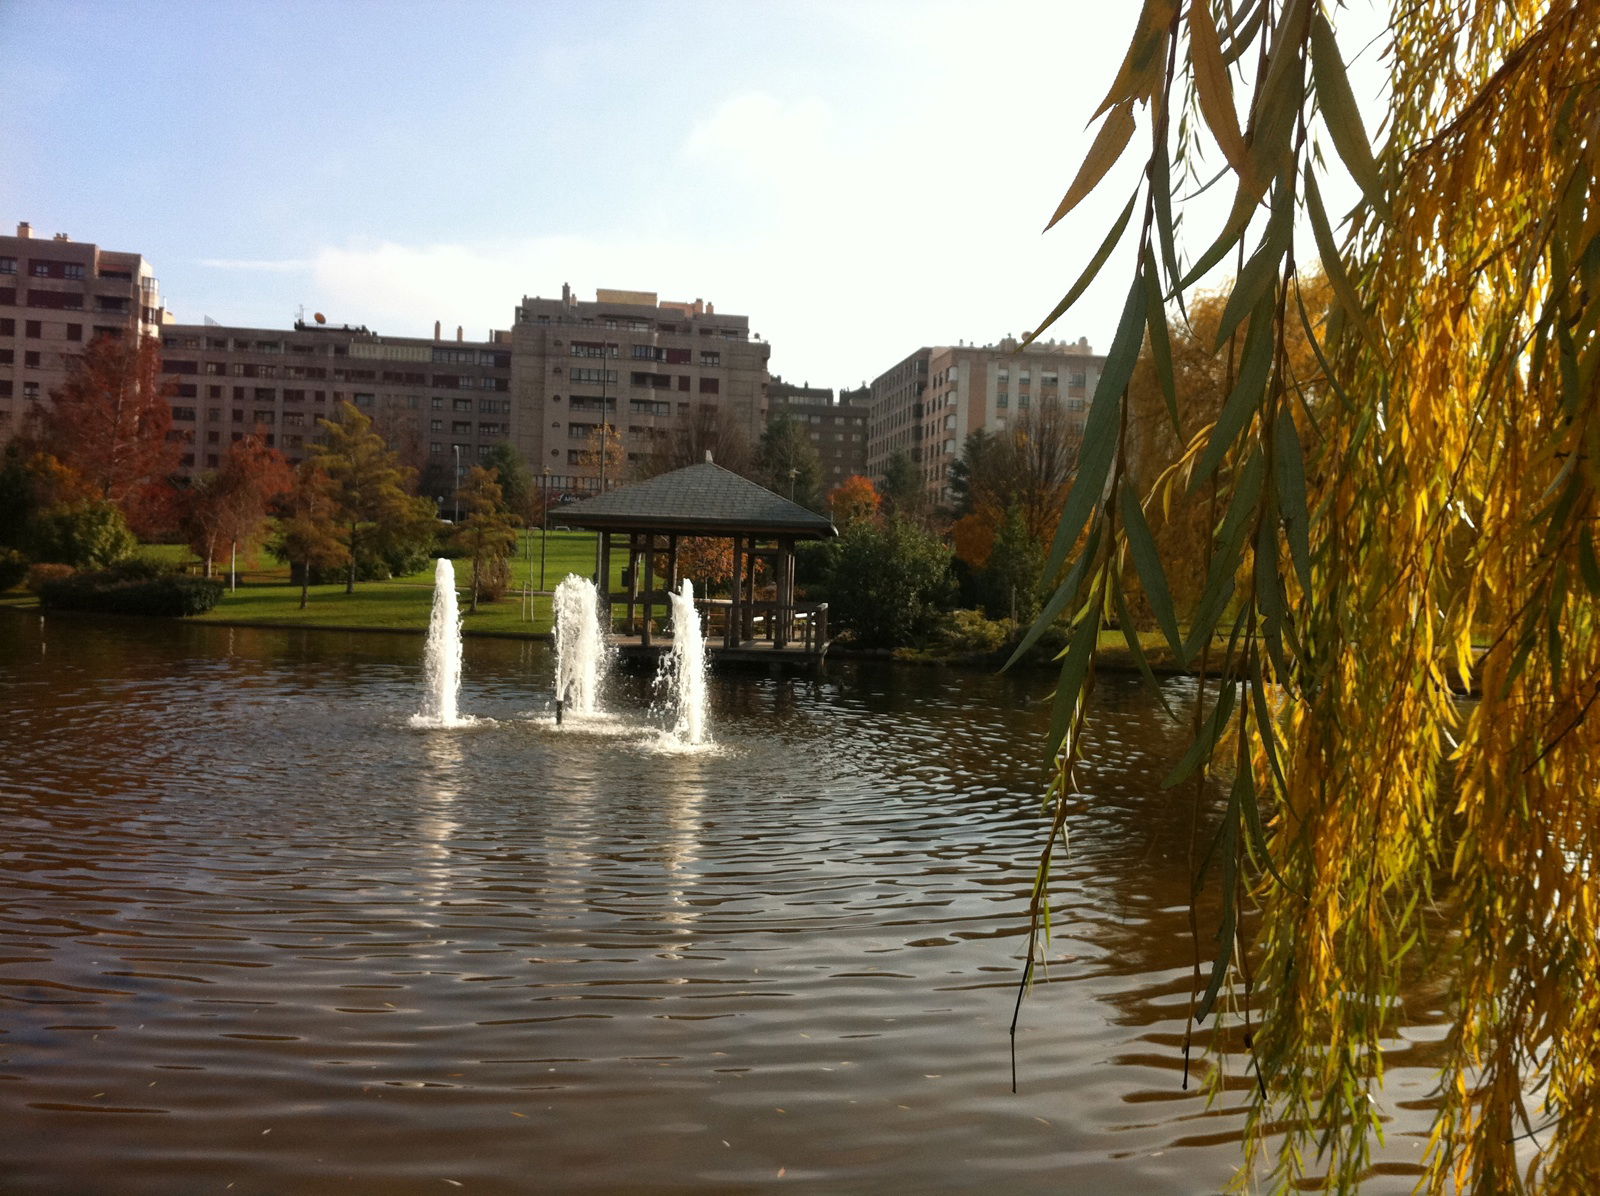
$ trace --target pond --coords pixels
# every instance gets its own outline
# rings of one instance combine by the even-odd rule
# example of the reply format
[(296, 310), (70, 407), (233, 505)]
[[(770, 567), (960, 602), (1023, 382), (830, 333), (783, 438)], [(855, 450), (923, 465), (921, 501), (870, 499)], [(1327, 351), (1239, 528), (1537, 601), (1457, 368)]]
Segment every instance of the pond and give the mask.
[[(1041, 820), (1041, 747), (1050, 679), (834, 661), (821, 677), (714, 676), (710, 751), (663, 749), (648, 678), (616, 678), (604, 722), (552, 724), (550, 652), (540, 643), (468, 640), (462, 708), (482, 721), (453, 732), (408, 727), (422, 696), (419, 638), (40, 618), (0, 613), (0, 1162), (5, 1190), (66, 1193), (751, 1192), (787, 1185), (806, 1191), (1196, 1193), (1222, 1188), (1237, 1163), (1247, 1075), (1239, 1059), (1216, 1102), (1180, 1080), (1192, 951), (1187, 931), (1189, 802), (1159, 788), (1184, 739), (1136, 682), (1107, 677), (1064, 865), (1048, 968), (1023, 1006), (1013, 1095), (1008, 1039)], [(1390, 1066), (1391, 1135), (1371, 1191), (1409, 1191), (1420, 1152), (1438, 1011), (1420, 1007)], [(1181, 709), (1193, 689), (1175, 680), (1168, 692)]]

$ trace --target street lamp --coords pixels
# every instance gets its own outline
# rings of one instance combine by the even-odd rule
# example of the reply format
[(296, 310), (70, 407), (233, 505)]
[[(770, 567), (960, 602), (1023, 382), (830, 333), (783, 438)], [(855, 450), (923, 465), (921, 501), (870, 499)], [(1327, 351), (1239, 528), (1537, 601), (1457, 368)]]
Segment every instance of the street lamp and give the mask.
[(454, 482), (454, 523), (459, 523), (459, 490), (461, 474), (460, 451), (461, 447), (458, 443), (453, 445), (455, 461)]
[(548, 532), (548, 514), (549, 504), (548, 495), (549, 469), (546, 465), (541, 472), (542, 508), (540, 591), (546, 590), (546, 547)]

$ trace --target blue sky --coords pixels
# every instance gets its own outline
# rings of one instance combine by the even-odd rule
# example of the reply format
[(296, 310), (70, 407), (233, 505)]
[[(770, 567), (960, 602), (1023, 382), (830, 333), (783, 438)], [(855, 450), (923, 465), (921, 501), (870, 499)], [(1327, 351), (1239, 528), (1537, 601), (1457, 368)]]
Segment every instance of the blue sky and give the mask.
[[(1031, 327), (1065, 290), (1134, 185), (1130, 171), (1046, 237), (1039, 234), (1090, 142), (1084, 124), (1109, 82), (1131, 27), (1133, 5), (1059, 2), (657, 3), (379, 3), (374, 0), (124, 3), (0, 0), (0, 38), (9, 65), (0, 80), (1, 220), (147, 255), (177, 319), (285, 327), (300, 308), (398, 335), (431, 335), (434, 319), (474, 337), (509, 326), (519, 297), (609, 287), (650, 290), (744, 314), (774, 347), (770, 368), (792, 380), (839, 387), (876, 375), (922, 344), (990, 340)], [(1053, 331), (1105, 349), (1121, 288), (1107, 285)]]

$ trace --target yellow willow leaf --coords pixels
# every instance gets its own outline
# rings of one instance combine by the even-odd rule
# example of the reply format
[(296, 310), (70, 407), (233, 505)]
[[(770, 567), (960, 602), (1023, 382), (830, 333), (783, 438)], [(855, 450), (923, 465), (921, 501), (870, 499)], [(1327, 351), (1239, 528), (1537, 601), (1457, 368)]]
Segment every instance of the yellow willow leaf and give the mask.
[(1222, 56), (1219, 39), (1208, 0), (1191, 0), (1189, 17), (1191, 53), (1200, 108), (1207, 125), (1230, 166), (1241, 175), (1250, 169), (1248, 148), (1240, 130), (1230, 77)]
[(1110, 112), (1095, 139), (1072, 184), (1044, 230), (1048, 231), (1090, 193), (1113, 164), (1119, 159), (1132, 137), (1136, 124), (1132, 111), (1133, 101), (1129, 99), (1120, 104)]

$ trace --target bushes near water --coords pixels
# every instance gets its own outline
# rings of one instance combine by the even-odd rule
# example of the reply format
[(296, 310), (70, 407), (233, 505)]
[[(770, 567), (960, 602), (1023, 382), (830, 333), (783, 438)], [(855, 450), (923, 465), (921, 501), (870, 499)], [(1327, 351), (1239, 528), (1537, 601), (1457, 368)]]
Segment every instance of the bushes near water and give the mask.
[(30, 586), (38, 594), (41, 607), (47, 610), (182, 617), (205, 613), (215, 607), (225, 590), (221, 580), (187, 576), (163, 570), (158, 566), (142, 561), (107, 570), (74, 572), (64, 576), (30, 578)]

